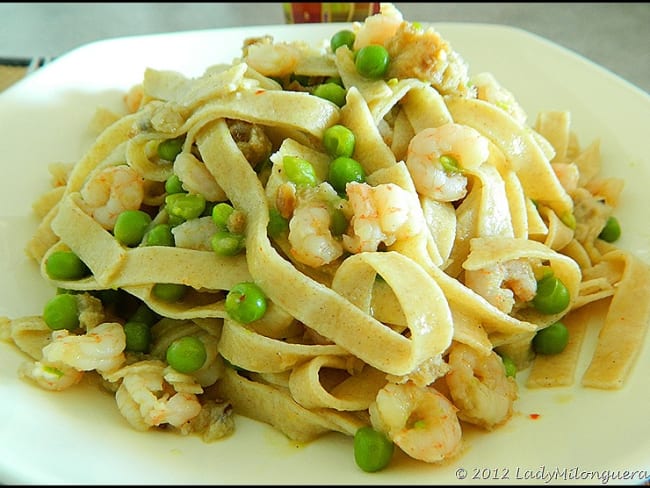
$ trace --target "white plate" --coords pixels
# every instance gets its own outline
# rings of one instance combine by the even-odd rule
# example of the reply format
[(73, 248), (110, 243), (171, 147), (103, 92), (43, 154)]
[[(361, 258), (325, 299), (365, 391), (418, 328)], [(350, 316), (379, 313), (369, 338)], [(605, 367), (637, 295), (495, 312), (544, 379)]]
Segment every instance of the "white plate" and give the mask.
[[(3, 342), (0, 350), (0, 483), (96, 484), (365, 484), (544, 483), (556, 473), (558, 483), (600, 482), (608, 471), (622, 477), (624, 469), (630, 472), (622, 483), (640, 484), (650, 471), (650, 402), (649, 387), (650, 349), (647, 342), (626, 387), (619, 391), (599, 391), (576, 387), (529, 391), (522, 386), (514, 418), (504, 427), (488, 435), (470, 435), (464, 455), (444, 466), (425, 465), (397, 453), (394, 464), (380, 473), (366, 474), (354, 464), (351, 439), (334, 433), (303, 447), (294, 444), (266, 425), (238, 417), (234, 436), (209, 445), (199, 439), (160, 432), (139, 433), (130, 428), (120, 415), (111, 396), (83, 386), (59, 393), (46, 392), (18, 379), (16, 371), (22, 356)], [(22, 248), (38, 224), (30, 208), (33, 199), (49, 186), (48, 162), (77, 160), (92, 141), (85, 127), (98, 105), (118, 108), (124, 91), (142, 79), (144, 68), (175, 69), (189, 76), (200, 75), (208, 65), (238, 57), (243, 38), (269, 33), (279, 40), (304, 39), (313, 42), (327, 38), (341, 26), (328, 24), (223, 29), (125, 38), (93, 43), (68, 53), (0, 94), (0, 152), (2, 160), (0, 207), (0, 315), (12, 317), (39, 313), (54, 291), (41, 280), (36, 264), (26, 258)], [(469, 62), (472, 72), (489, 71), (515, 94), (533, 122), (539, 110), (571, 110), (573, 123), (583, 146), (600, 136), (605, 173), (625, 177), (626, 183), (618, 215), (624, 232), (619, 244), (650, 263), (650, 226), (648, 222), (650, 167), (650, 98), (641, 90), (579, 56), (534, 35), (508, 27), (488, 24), (433, 24)]]

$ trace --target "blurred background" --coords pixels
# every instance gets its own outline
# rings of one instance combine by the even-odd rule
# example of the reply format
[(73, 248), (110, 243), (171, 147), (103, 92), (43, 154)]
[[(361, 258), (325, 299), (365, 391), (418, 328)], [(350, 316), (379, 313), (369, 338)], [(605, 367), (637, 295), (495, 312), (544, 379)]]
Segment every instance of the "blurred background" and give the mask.
[[(56, 57), (72, 49), (93, 41), (125, 36), (238, 26), (280, 24), (286, 22), (281, 3), (65, 3), (10, 3), (0, 3), (0, 17), (2, 24), (0, 31), (0, 58)], [(587, 58), (611, 71), (645, 91), (650, 93), (650, 3), (472, 3), (416, 3), (394, 2), (406, 19), (433, 22), (475, 22), (507, 25), (523, 29), (546, 38)]]

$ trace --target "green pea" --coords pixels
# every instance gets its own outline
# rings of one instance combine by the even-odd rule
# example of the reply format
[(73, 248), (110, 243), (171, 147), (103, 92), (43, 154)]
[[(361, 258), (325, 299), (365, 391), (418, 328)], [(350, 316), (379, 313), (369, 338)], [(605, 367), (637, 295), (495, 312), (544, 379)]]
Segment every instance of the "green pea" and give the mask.
[(606, 222), (604, 227), (600, 233), (598, 237), (603, 240), (607, 242), (612, 243), (616, 241), (620, 238), (621, 232), (620, 224), (617, 218), (611, 215)]
[(169, 161), (174, 161), (177, 155), (181, 152), (184, 142), (185, 136), (179, 136), (179, 137), (162, 141), (158, 146), (157, 149), (158, 156), (162, 159)]
[(245, 372), (248, 371), (232, 363), (228, 360), (226, 358), (222, 357), (222, 359), (225, 365), (226, 366), (231, 368), (238, 372)]
[(334, 83), (342, 87), (344, 87), (344, 84), (342, 78), (339, 76), (330, 76), (325, 79), (324, 83)]
[(267, 227), (268, 236), (276, 238), (288, 231), (288, 220), (284, 218), (276, 208), (270, 208), (269, 213), (269, 221)]
[(182, 187), (182, 182), (176, 174), (172, 174), (165, 182), (165, 191), (169, 194), (182, 193), (186, 193), (186, 190)]
[(458, 162), (456, 158), (452, 156), (448, 155), (443, 155), (438, 159), (441, 165), (446, 173), (451, 174), (459, 173), (462, 171)]
[(217, 202), (207, 201), (206, 199), (206, 202), (204, 210), (200, 216), (201, 217), (212, 216), (212, 213), (214, 208), (217, 204)]
[(577, 229), (576, 228), (577, 222), (574, 214), (570, 211), (561, 214), (560, 216), (560, 220), (568, 227), (573, 230)]
[(298, 186), (307, 186), (312, 187), (318, 184), (317, 177), (314, 168), (310, 162), (300, 157), (286, 155), (283, 158), (283, 165), (286, 176), (289, 181), (294, 183)]
[(561, 322), (556, 322), (551, 325), (538, 331), (533, 338), (532, 345), (535, 352), (539, 354), (548, 355), (557, 354), (563, 351), (567, 347), (569, 336), (569, 332), (566, 326)]
[(304, 87), (309, 85), (311, 80), (309, 75), (300, 75), (293, 73), (292, 73), (289, 78), (290, 83), (291, 82), (296, 82), (300, 84), (300, 85)]
[(390, 57), (385, 47), (375, 44), (370, 44), (358, 50), (355, 57), (355, 66), (358, 73), (365, 78), (376, 79), (381, 79), (387, 72), (390, 60)]
[(126, 210), (119, 214), (116, 221), (113, 232), (116, 239), (123, 244), (131, 247), (136, 246), (141, 242), (152, 219), (150, 215), (143, 211), (139, 210)]
[(354, 439), (354, 456), (357, 466), (366, 472), (375, 472), (384, 469), (391, 461), (394, 451), (394, 443), (382, 433), (375, 430), (370, 427), (362, 427), (355, 432)]
[(79, 327), (78, 307), (76, 297), (72, 294), (64, 293), (55, 296), (45, 304), (43, 312), (43, 319), (50, 329), (55, 330), (67, 329), (68, 330), (73, 330)]
[(356, 139), (352, 131), (348, 128), (342, 125), (337, 124), (326, 129), (323, 135), (322, 143), (328, 155), (334, 158), (341, 156), (352, 157), (354, 152)]
[(238, 322), (246, 324), (262, 318), (266, 312), (267, 308), (267, 299), (265, 294), (261, 288), (253, 282), (242, 282), (232, 287), (228, 293), (224, 305), (229, 317)]
[(345, 193), (347, 183), (352, 182), (357, 182), (361, 183), (366, 181), (366, 174), (360, 163), (350, 157), (341, 156), (330, 162), (328, 174), (328, 181), (337, 192), (341, 193)]
[(170, 224), (157, 224), (146, 233), (144, 237), (144, 246), (167, 246), (172, 247), (176, 244), (171, 229), (172, 228)]
[(65, 293), (74, 295), (86, 293), (84, 290), (79, 290), (69, 289), (60, 287), (56, 287), (56, 294), (65, 294)]
[(355, 39), (355, 34), (352, 30), (344, 29), (335, 33), (330, 39), (330, 47), (333, 53), (336, 53), (337, 49), (345, 44), (352, 51)]
[(501, 359), (504, 365), (506, 377), (515, 377), (517, 373), (517, 368), (514, 362), (510, 357), (506, 355), (501, 355)]
[(49, 255), (45, 264), (46, 271), (49, 277), (56, 280), (76, 280), (88, 276), (90, 271), (83, 261), (72, 251), (55, 251)]
[(122, 298), (124, 292), (120, 289), (103, 289), (92, 292), (93, 296), (96, 296), (102, 303), (103, 307), (114, 307), (118, 305)]
[(213, 207), (211, 216), (213, 221), (218, 228), (223, 230), (227, 229), (228, 223), (230, 217), (234, 211), (233, 206), (229, 204), (224, 202), (220, 202)]
[(207, 354), (205, 346), (201, 340), (194, 336), (184, 336), (173, 341), (169, 346), (166, 352), (166, 360), (169, 365), (177, 371), (184, 374), (195, 372), (203, 366), (207, 358)]
[(176, 193), (165, 196), (165, 206), (170, 216), (172, 215), (187, 220), (198, 218), (204, 211), (206, 203), (205, 197), (200, 194), (180, 193)]
[(564, 310), (568, 307), (570, 300), (569, 291), (562, 281), (552, 274), (544, 277), (537, 282), (537, 289), (536, 294), (532, 301), (533, 306), (539, 311), (545, 314), (551, 314), (558, 313)]
[(240, 253), (245, 247), (245, 237), (243, 234), (235, 233), (225, 230), (218, 230), (211, 238), (211, 246), (215, 253), (220, 256), (232, 256)]
[(146, 323), (137, 321), (130, 321), (125, 323), (123, 327), (126, 340), (126, 346), (124, 350), (134, 352), (148, 352), (151, 341), (151, 332), (149, 327)]
[(330, 226), (331, 231), (334, 236), (341, 236), (347, 230), (349, 223), (343, 211), (339, 209), (332, 209), (330, 212), (330, 219), (331, 217)]
[(185, 222), (185, 218), (176, 215), (170, 214), (168, 216), (168, 223), (171, 229)]
[(313, 91), (312, 94), (318, 97), (322, 98), (331, 102), (335, 104), (339, 107), (345, 106), (346, 98), (346, 92), (345, 88), (336, 83), (331, 82), (327, 82), (316, 86)]
[(187, 292), (187, 288), (186, 285), (173, 283), (156, 283), (152, 288), (152, 292), (154, 296), (164, 301), (169, 302), (175, 302), (181, 300)]
[(146, 324), (150, 326), (154, 324), (160, 317), (157, 313), (150, 309), (146, 303), (140, 303), (129, 319), (129, 321), (136, 322), (141, 322)]

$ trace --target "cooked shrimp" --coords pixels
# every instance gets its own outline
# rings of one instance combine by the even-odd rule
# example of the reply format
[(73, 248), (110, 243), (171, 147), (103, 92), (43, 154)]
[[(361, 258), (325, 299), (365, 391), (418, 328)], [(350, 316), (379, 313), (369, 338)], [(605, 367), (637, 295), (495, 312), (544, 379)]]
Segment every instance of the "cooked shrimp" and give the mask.
[(351, 223), (353, 232), (351, 235), (343, 234), (343, 241), (345, 249), (353, 253), (357, 253), (365, 251), (376, 251), (382, 243), (389, 246), (400, 240), (408, 238), (418, 234), (425, 228), (425, 221), (416, 196), (393, 183), (381, 184), (373, 187), (365, 183), (352, 182), (347, 184), (346, 191), (353, 213)]
[(319, 267), (332, 262), (343, 254), (343, 246), (332, 234), (330, 227), (331, 221), (329, 202), (315, 198), (299, 199), (289, 224), (289, 230), (288, 239), (291, 246), (290, 252), (295, 259), (302, 263), (312, 267)]
[(245, 49), (244, 61), (252, 68), (261, 74), (268, 77), (281, 77), (293, 73), (297, 65), (301, 55), (300, 49), (289, 43), (274, 43), (272, 39), (267, 36), (249, 44)]
[(375, 402), (369, 407), (370, 419), (373, 428), (384, 433), (401, 449), (410, 456), (416, 459), (431, 463), (439, 462), (456, 454), (461, 446), (462, 430), (456, 413), (457, 409), (448, 399), (433, 387), (425, 386), (417, 386), (411, 382), (400, 384), (389, 383), (378, 392)]
[(64, 364), (47, 364), (38, 361), (34, 362), (26, 362), (21, 365), (19, 369), (19, 376), (33, 380), (36, 384), (45, 389), (55, 391), (61, 391), (70, 387), (80, 382), (83, 376), (83, 372)]
[(487, 429), (491, 429), (507, 421), (512, 414), (513, 404), (517, 397), (517, 385), (514, 379), (506, 376), (503, 362), (496, 352), (491, 351), (489, 355), (481, 355), (469, 346), (461, 343), (454, 343), (449, 351), (448, 362), (451, 370), (445, 377), (454, 405), (459, 408), (458, 415), (460, 419)]
[[(178, 392), (164, 381), (165, 365), (159, 360), (149, 360), (139, 362), (123, 368), (112, 375), (108, 379), (115, 382), (122, 377), (121, 383), (115, 394), (117, 404), (120, 411), (130, 424), (138, 430), (143, 430), (166, 423), (178, 427), (184, 424), (199, 414), (201, 410), (201, 405), (194, 393), (184, 392)], [(187, 380), (191, 382), (191, 376)]]
[(496, 262), (492, 267), (475, 270), (465, 270), (465, 284), (504, 313), (511, 313), (517, 301), (521, 303), (530, 301), (535, 297), (537, 282), (530, 262), (525, 259), (515, 259), (510, 261)]
[(124, 363), (125, 357), (123, 352), (126, 345), (126, 340), (122, 324), (115, 322), (105, 322), (95, 327), (84, 335), (75, 335), (64, 329), (52, 332), (52, 342), (43, 348), (43, 360), (47, 363), (62, 363), (82, 371), (96, 370), (101, 373), (115, 370)]
[[(439, 201), (456, 201), (465, 196), (467, 192), (467, 177), (462, 173), (462, 169), (475, 169), (488, 159), (489, 153), (488, 140), (472, 127), (454, 123), (448, 123), (438, 127), (423, 129), (412, 138), (407, 149), (406, 164), (413, 179), (416, 188), (419, 193)], [(440, 158), (444, 156), (451, 157), (458, 165), (458, 170), (443, 167)]]
[(398, 28), (403, 21), (403, 17), (400, 11), (391, 4), (386, 3), (381, 5), (379, 13), (367, 17), (363, 23), (359, 24), (355, 24), (355, 40), (353, 48), (356, 51), (368, 45), (373, 44), (384, 45), (396, 32)]
[(207, 251), (212, 251), (211, 240), (212, 236), (217, 232), (217, 228), (211, 216), (206, 216), (188, 220), (178, 225), (173, 227), (171, 231), (174, 237), (174, 242), (176, 247)]
[(176, 158), (174, 162), (174, 172), (182, 182), (183, 188), (192, 193), (200, 194), (204, 196), (206, 200), (214, 202), (228, 200), (224, 191), (204, 164), (191, 154), (186, 152), (181, 152)]
[(144, 198), (144, 178), (128, 165), (119, 165), (105, 168), (92, 177), (81, 189), (80, 193), (87, 205), (90, 215), (107, 230), (112, 230), (119, 214), (126, 210), (136, 210), (140, 208)]

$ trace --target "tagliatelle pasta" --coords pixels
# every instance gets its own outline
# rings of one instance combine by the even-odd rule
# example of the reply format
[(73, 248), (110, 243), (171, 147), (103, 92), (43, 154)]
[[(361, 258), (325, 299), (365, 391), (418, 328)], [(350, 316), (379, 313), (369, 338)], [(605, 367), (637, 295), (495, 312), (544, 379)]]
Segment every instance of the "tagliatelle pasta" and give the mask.
[[(394, 5), (382, 4), (382, 12), (350, 26), (356, 43), (338, 46), (273, 41), (269, 36), (248, 39), (232, 63), (209, 66), (199, 78), (147, 67), (141, 84), (125, 95), (125, 114), (103, 114), (93, 122), (106, 124), (83, 157), (68, 167), (51, 165), (55, 185), (34, 204), (41, 223), (26, 249), (44, 277), (75, 310), (70, 318), (63, 309), (33, 317), (3, 318), (0, 333), (30, 357), (18, 374), (45, 389), (66, 390), (91, 375), (113, 395), (120, 413), (135, 430), (167, 428), (181, 435), (200, 434), (208, 443), (237, 433), (234, 412), (272, 425), (291, 439), (307, 443), (332, 430), (353, 437), (364, 427), (372, 427), (412, 458), (434, 464), (462, 453), (463, 429), (468, 423), (488, 432), (509, 422), (522, 392), (509, 365), (515, 364), (526, 388), (569, 386), (621, 389), (644, 342), (650, 316), (650, 267), (604, 237), (624, 186), (617, 178), (601, 178), (598, 141), (582, 149), (567, 111), (541, 112), (533, 126), (514, 96), (489, 73), (470, 73), (468, 65), (434, 29), (405, 21)], [(371, 41), (384, 47), (390, 60), (385, 76), (370, 78), (356, 64), (356, 55)], [(570, 338), (551, 354), (536, 346), (546, 332), (559, 325), (567, 329)], [(582, 347), (588, 329), (602, 325), (594, 352)], [(52, 268), (61, 256), (78, 259), (80, 272)], [(259, 291), (261, 308), (234, 309)], [(179, 359), (173, 353), (186, 342), (200, 353)], [(354, 148), (347, 150), (332, 128), (352, 134)], [(342, 157), (356, 173), (335, 173), (333, 161)], [(584, 376), (576, 378), (579, 360), (591, 353)], [(142, 226), (123, 224), (127, 217), (142, 219)], [(552, 283), (553, 295), (545, 296), (547, 283)]]

